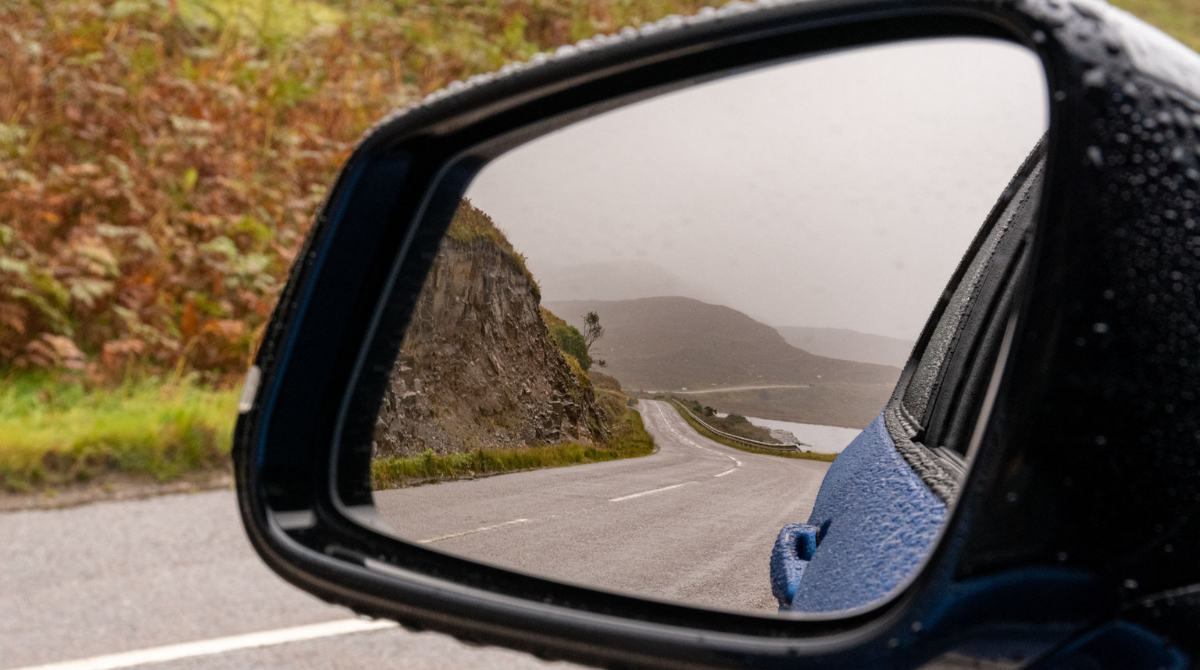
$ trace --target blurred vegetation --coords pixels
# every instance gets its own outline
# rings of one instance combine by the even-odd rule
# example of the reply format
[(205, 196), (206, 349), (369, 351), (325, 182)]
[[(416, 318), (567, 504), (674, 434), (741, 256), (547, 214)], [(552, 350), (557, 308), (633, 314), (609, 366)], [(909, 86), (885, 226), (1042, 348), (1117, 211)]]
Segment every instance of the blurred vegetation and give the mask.
[[(443, 0), (36, 0), (0, 4), (0, 202), (0, 474), (9, 492), (87, 480), (102, 471), (138, 473), (165, 480), (190, 469), (226, 466), (237, 393), (228, 389), (243, 375), (313, 215), (356, 140), (383, 115), (449, 83), (602, 32), (699, 9), (706, 0), (492, 0), (477, 3)], [(479, 235), (473, 212), (466, 208), (450, 234)]]
[(452, 0), (40, 0), (0, 4), (0, 67), (7, 81), (0, 94), (0, 360), (6, 367), (83, 370), (96, 380), (114, 380), (129, 369), (194, 370), (216, 380), (243, 373), (316, 208), (357, 138), (383, 115), (449, 83), (589, 36), (700, 8), (707, 0), (489, 0), (481, 3)]
[(1200, 3), (1195, 0), (1108, 0), (1112, 5), (1124, 9), (1161, 29), (1195, 50), (1200, 51)]
[(188, 472), (227, 466), (239, 391), (200, 388), (192, 378), (131, 377), (119, 386), (95, 390), (73, 379), (55, 378), (46, 372), (5, 379), (0, 386), (0, 491), (18, 493), (82, 483), (111, 472), (150, 477), (161, 482)]
[(452, 454), (437, 454), (430, 449), (415, 457), (375, 459), (372, 463), (372, 487), (376, 490), (411, 486), (437, 481), (541, 468), (566, 466), (644, 456), (655, 452), (654, 439), (646, 432), (639, 412), (626, 408), (624, 421), (616, 427), (611, 438), (600, 446), (587, 446), (574, 443), (531, 447), (496, 449), (481, 449), (469, 452)]

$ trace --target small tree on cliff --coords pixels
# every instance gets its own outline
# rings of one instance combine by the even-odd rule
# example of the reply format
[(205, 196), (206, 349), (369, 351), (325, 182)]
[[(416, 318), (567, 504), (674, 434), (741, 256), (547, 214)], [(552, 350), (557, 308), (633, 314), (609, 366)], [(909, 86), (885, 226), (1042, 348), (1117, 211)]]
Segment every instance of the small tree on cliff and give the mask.
[[(582, 334), (584, 342), (590, 356), (591, 346), (604, 335), (604, 328), (601, 326), (599, 317), (596, 312), (592, 311), (586, 314), (584, 318), (584, 323), (585, 327)], [(595, 363), (600, 367), (606, 367), (606, 361), (602, 359), (595, 359)]]

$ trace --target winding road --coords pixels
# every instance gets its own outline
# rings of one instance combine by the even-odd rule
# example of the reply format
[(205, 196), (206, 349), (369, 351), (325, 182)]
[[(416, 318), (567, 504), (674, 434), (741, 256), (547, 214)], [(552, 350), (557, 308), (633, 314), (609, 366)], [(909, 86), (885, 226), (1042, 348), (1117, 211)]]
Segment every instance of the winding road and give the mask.
[[(442, 634), (409, 632), (386, 622), (365, 621), (282, 582), (253, 553), (243, 532), (232, 490), (0, 514), (0, 669), (51, 670), (290, 668), (487, 668), (529, 670), (581, 668), (501, 649), (469, 647)], [(666, 404), (643, 400), (642, 416), (661, 449), (648, 457), (377, 493), (380, 511), (407, 536), (442, 549), (541, 574), (601, 587), (725, 608), (775, 610), (768, 583), (768, 555), (776, 533), (785, 522), (806, 519), (828, 463), (743, 453), (701, 438)]]
[(646, 427), (660, 448), (657, 453), (640, 458), (503, 475), (483, 479), (376, 492), (377, 509), (399, 536), (476, 560), (598, 588), (725, 609), (776, 611), (769, 584), (769, 555), (778, 530), (788, 522), (807, 520), (829, 463), (742, 452), (701, 437), (666, 402), (643, 400), (639, 406)]

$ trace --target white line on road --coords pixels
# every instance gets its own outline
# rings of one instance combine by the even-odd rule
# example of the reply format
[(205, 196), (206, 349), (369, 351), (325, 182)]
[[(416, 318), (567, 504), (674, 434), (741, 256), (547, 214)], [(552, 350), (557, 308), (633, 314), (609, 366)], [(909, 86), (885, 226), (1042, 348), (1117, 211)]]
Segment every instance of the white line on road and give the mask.
[(681, 487), (686, 485), (696, 483), (692, 481), (665, 487), (628, 495), (610, 499), (609, 502), (617, 502), (632, 499)]
[(736, 471), (736, 467), (715, 475), (712, 476), (716, 477), (720, 477)]
[[(693, 446), (709, 452), (723, 456), (735, 462), (735, 467), (739, 467), (743, 465), (741, 461), (734, 457), (717, 450), (702, 446), (682, 434), (672, 426), (670, 422), (666, 417), (662, 408), (662, 404), (658, 404), (657, 407), (660, 416), (663, 420), (667, 428), (677, 436), (680, 440), (684, 441)], [(683, 416), (680, 416), (681, 421)]]
[(216, 654), (239, 650), (264, 647), (351, 633), (370, 631), (397, 627), (397, 623), (386, 621), (372, 621), (361, 619), (345, 619), (335, 621), (171, 645), (35, 666), (29, 666), (15, 670), (110, 670)]
[(516, 524), (524, 523), (529, 521), (529, 519), (523, 518), (497, 524), (473, 529), (421, 540), (416, 543), (421, 544), (426, 544), (467, 535), (496, 529)]
[(762, 386), (751, 386), (731, 387), (711, 388), (695, 390), (683, 390), (672, 392), (684, 395), (691, 395), (711, 393), (732, 392), (755, 390), (784, 389), (809, 388), (811, 385), (764, 385)]

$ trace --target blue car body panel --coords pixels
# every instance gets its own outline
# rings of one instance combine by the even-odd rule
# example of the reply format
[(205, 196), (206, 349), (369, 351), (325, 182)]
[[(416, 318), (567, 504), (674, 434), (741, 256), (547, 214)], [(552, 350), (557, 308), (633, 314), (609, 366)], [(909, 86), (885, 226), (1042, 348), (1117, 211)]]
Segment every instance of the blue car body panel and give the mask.
[[(782, 531), (771, 565), (773, 588), (783, 611), (820, 612), (849, 609), (876, 602), (911, 576), (933, 543), (946, 516), (946, 505), (936, 497), (897, 451), (881, 414), (849, 444), (828, 469), (807, 524), (791, 524)], [(790, 536), (803, 541), (805, 526), (817, 528), (816, 550), (790, 552)], [(796, 564), (810, 554), (805, 566)]]

